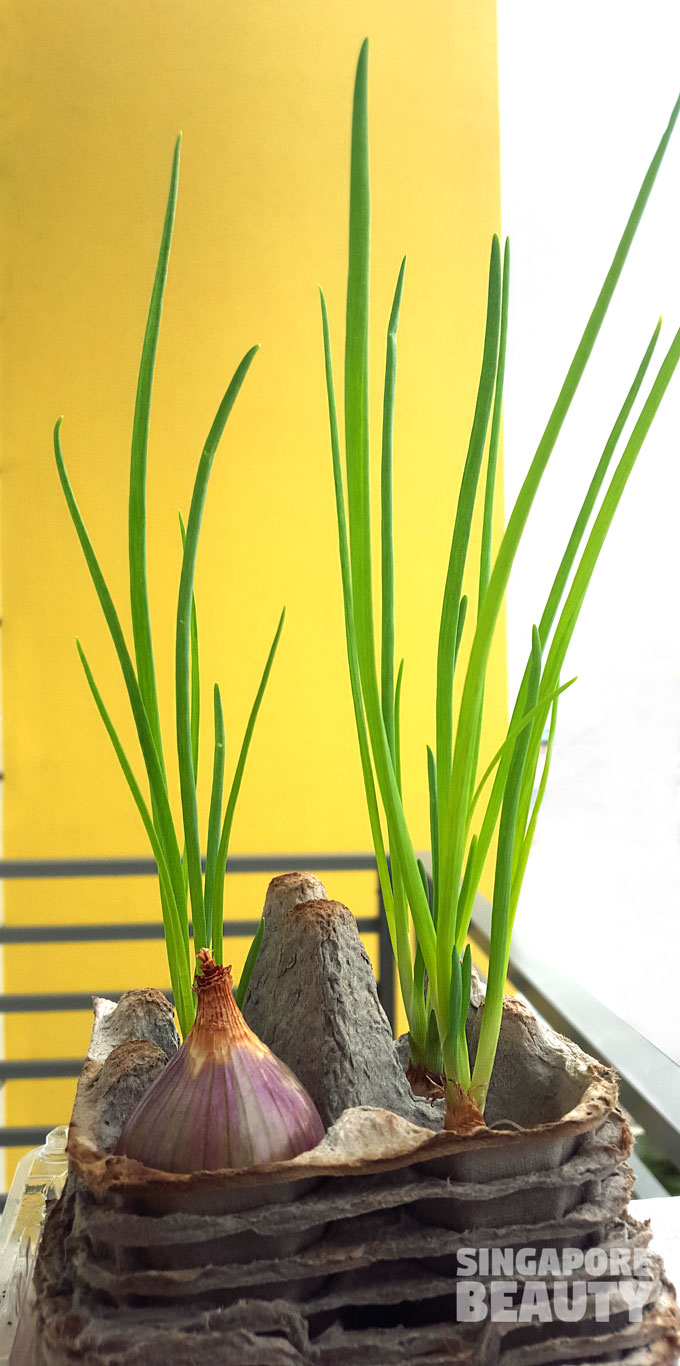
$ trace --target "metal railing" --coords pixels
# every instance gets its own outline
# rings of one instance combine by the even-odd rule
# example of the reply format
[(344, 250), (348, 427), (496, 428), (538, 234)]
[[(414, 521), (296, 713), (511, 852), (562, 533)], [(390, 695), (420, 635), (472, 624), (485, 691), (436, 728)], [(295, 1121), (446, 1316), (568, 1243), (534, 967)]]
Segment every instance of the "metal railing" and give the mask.
[[(375, 873), (375, 914), (356, 918), (360, 933), (376, 933), (379, 942), (378, 996), (390, 1022), (394, 1027), (395, 1000), (394, 962), (374, 855), (323, 853), (315, 855), (234, 856), (228, 859), (227, 870), (231, 874), (280, 873), (298, 870), (322, 874), (332, 871), (366, 871)], [(159, 921), (29, 925), (0, 925), (0, 946), (60, 943), (151, 941), (163, 939), (163, 925)], [(158, 874), (155, 860), (148, 858), (45, 859), (41, 860), (0, 859), (0, 878), (11, 880), (150, 876)], [(96, 995), (117, 1001), (122, 992), (106, 989), (105, 981), (93, 991), (77, 992), (0, 993), (0, 1014), (31, 1012), (45, 1014), (92, 1009), (92, 998)], [(0, 1082), (78, 1077), (83, 1058), (54, 1058), (27, 1058), (0, 1062)], [(52, 1116), (46, 1124), (0, 1127), (0, 1148), (42, 1145), (48, 1132), (66, 1119)], [(225, 921), (225, 934), (232, 938), (254, 936), (259, 920)], [(163, 985), (163, 989), (170, 1000), (173, 992)], [(0, 1194), (0, 1208), (6, 1198)]]

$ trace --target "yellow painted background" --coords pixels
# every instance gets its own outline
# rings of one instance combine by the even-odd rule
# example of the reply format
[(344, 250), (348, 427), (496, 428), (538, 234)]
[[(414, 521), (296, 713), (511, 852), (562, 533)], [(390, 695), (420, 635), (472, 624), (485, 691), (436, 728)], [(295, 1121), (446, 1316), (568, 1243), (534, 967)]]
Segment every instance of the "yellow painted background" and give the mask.
[[(425, 744), (433, 739), (433, 686), (437, 628), (459, 473), (465, 453), (481, 351), (489, 243), (499, 223), (496, 21), (494, 0), (342, 0), (248, 0), (11, 0), (4, 10), (8, 46), (3, 83), (2, 646), (5, 777), (4, 850), (6, 857), (147, 855), (146, 839), (82, 676), (74, 641), (79, 635), (123, 735), (135, 750), (116, 662), (58, 484), (51, 451), (51, 427), (62, 412), (66, 461), (88, 527), (125, 623), (127, 468), (138, 359), (161, 229), (175, 134), (184, 130), (179, 203), (157, 367), (149, 458), (149, 579), (166, 746), (172, 755), (172, 649), (179, 562), (178, 507), (187, 513), (196, 461), (220, 397), (241, 355), (255, 341), (262, 344), (231, 419), (212, 476), (199, 554), (197, 592), (206, 720), (213, 680), (223, 685), (229, 762), (233, 758), (282, 604), (287, 606), (286, 626), (250, 758), (232, 841), (233, 853), (368, 849), (369, 841), (346, 674), (317, 289), (322, 282), (329, 302), (337, 365), (341, 361), (346, 263), (351, 89), (359, 45), (369, 33), (373, 211), (374, 427), (378, 434), (384, 333), (401, 254), (409, 253), (400, 335), (396, 436), (397, 651), (404, 656), (404, 784), (416, 844), (427, 844)], [(161, 944), (6, 949), (5, 990), (101, 990), (168, 981)], [(129, 880), (12, 883), (4, 891), (8, 924), (155, 918), (159, 913), (154, 883)], [(81, 1014), (6, 1018), (6, 1056), (79, 1056), (86, 1048), (90, 1018)], [(72, 1082), (11, 1082), (6, 1088), (6, 1123), (64, 1122), (70, 1110)], [(373, 880), (363, 874), (328, 876), (328, 892), (363, 914), (373, 906)], [(267, 879), (234, 879), (225, 899), (231, 915), (258, 916)], [(500, 637), (492, 665), (487, 749), (507, 706), (504, 642)], [(204, 778), (209, 769), (208, 725), (200, 757)]]

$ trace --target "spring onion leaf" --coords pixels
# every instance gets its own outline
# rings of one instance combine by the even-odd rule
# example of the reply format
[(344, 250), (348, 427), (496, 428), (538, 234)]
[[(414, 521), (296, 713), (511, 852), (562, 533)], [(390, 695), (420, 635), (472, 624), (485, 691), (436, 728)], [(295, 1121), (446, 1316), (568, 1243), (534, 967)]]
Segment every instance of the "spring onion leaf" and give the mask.
[[(192, 761), (194, 780), (196, 786), (198, 775), (199, 740), (200, 726), (200, 664), (198, 634), (197, 613), (195, 596), (192, 592), (191, 619), (191, 664), (190, 687)], [(185, 544), (186, 532), (182, 516), (179, 512), (179, 521), (182, 544), (183, 549)]]
[(501, 319), (501, 299), (502, 295), (500, 242), (494, 235), (490, 261), (486, 325), (482, 363), (476, 405), (466, 460), (461, 481), (443, 599), (437, 657), (436, 746), (440, 832), (439, 844), (442, 849), (442, 822), (448, 811), (453, 743), (453, 685), (455, 664), (460, 637), (458, 628), (463, 579), (478, 485), (495, 387)]
[(401, 264), (388, 326), (383, 411), (381, 482), (382, 610), (381, 686), (383, 715), (390, 748), (395, 759), (394, 640), (394, 557), (392, 515), (393, 430), (397, 356), (397, 333), (406, 261), (404, 257)]
[[(458, 498), (441, 613), (436, 668), (435, 744), (427, 753), (433, 891), (431, 904), (403, 811), (398, 713), (393, 684), (394, 629), (393, 440), (396, 364), (396, 324), (401, 304), (402, 267), (389, 326), (383, 409), (381, 472), (382, 618), (380, 684), (378, 680), (373, 629), (369, 425), (369, 333), (370, 202), (367, 99), (367, 43), (360, 54), (354, 93), (350, 187), (350, 239), (345, 346), (345, 493), (332, 374), (328, 315), (322, 295), (322, 318), (346, 635), (353, 704), (371, 827), (381, 879), (385, 876), (384, 820), (393, 872), (394, 894), (384, 902), (408, 1018), (413, 1062), (444, 1058), (448, 1098), (464, 1090), (484, 1100), (495, 1056), (510, 942), (519, 892), (552, 760), (558, 697), (574, 682), (559, 683), (565, 655), (596, 562), (629, 474), (680, 356), (680, 333), (663, 362), (606, 489), (605, 482), (659, 340), (656, 328), (585, 495), (537, 627), (533, 627), (531, 653), (503, 742), (480, 779), (477, 774), (487, 670), (495, 629), (515, 559), (536, 494), (603, 323), (680, 110), (679, 99), (655, 153), (493, 559), (493, 524), (509, 315), (509, 246), (502, 262), (499, 239), (492, 242), (483, 353), (475, 412)], [(471, 960), (466, 938), (474, 901), (497, 827), (489, 984), (474, 1072), (471, 1079), (465, 1027), (471, 984)], [(477, 610), (454, 727), (453, 685), (467, 604), (463, 589), (474, 522), (481, 528)], [(547, 717), (551, 717), (547, 756), (537, 793), (534, 786)], [(415, 932), (415, 955), (410, 978), (403, 949), (410, 929)], [(488, 452), (483, 494), (479, 485), (488, 435)]]
[[(214, 893), (221, 826), (225, 762), (225, 729), (223, 708), (219, 686), (215, 683), (213, 700), (214, 710), (214, 747), (213, 770), (209, 813), (205, 879), (205, 903), (207, 908), (212, 908), (214, 903)], [(220, 957), (215, 959), (215, 946), (213, 946), (213, 959), (221, 964), (221, 940), (220, 942)], [(211, 910), (210, 932), (214, 941), (214, 928)]]
[(256, 695), (248, 719), (227, 802), (216, 860), (212, 920), (212, 950), (215, 961), (221, 964), (223, 947), (223, 908), (224, 880), (233, 820), (249, 750), (257, 718), (267, 685), (283, 628), (285, 613), (285, 607), (281, 614)]
[[(189, 962), (188, 939), (183, 937), (183, 920), (174, 901), (172, 885), (163, 847), (157, 835), (149, 812), (131, 766), (102, 697), (81, 644), (77, 641), (77, 648), (87, 681), (145, 828), (158, 866), (159, 878), (163, 893), (162, 900), (165, 933), (172, 950), (169, 956), (171, 982), (181, 1029), (184, 1035), (191, 1027), (195, 1013), (192, 995), (188, 987)], [(178, 970), (183, 959), (185, 963), (186, 973)]]
[(208, 483), (216, 451), (227, 421), (249, 368), (259, 348), (255, 346), (248, 351), (238, 366), (219, 407), (204, 446), (196, 476), (185, 537), (178, 601), (176, 636), (176, 704), (178, 763), (195, 947), (196, 952), (207, 946), (210, 938), (205, 915), (196, 793), (193, 777), (190, 687), (191, 629), (191, 608), (198, 541)]
[[(177, 139), (165, 220), (141, 358), (133, 428), (128, 519), (129, 574), (135, 665), (129, 652), (121, 623), (69, 481), (62, 453), (59, 418), (54, 433), (54, 453), (62, 490), (121, 667), (149, 785), (150, 807), (146, 802), (80, 643), (78, 647), (86, 678), (148, 836), (158, 868), (160, 896), (171, 980), (183, 1035), (192, 1027), (195, 1011), (190, 960), (187, 891), (191, 896), (195, 951), (206, 947), (214, 924), (219, 914), (219, 952), (222, 948), (223, 875), (229, 836), (246, 756), (282, 626), (282, 618), (250, 718), (220, 833), (224, 764), (224, 722), (219, 688), (215, 692), (215, 746), (204, 895), (198, 826), (197, 791), (200, 715), (200, 668), (194, 578), (199, 533), (209, 477), (219, 440), (257, 348), (252, 348), (240, 364), (219, 407), (199, 463), (186, 531), (180, 517), (183, 548), (176, 630), (176, 691), (177, 737), (185, 856), (181, 855), (171, 809), (161, 736), (148, 599), (146, 560), (146, 479), (149, 420), (155, 361), (177, 195), (180, 143)], [(247, 957), (252, 972), (258, 939)], [(223, 855), (222, 877), (215, 877)]]
[(177, 197), (181, 141), (181, 134), (176, 142), (163, 232), (149, 310), (140, 364), (133, 427), (130, 473), (129, 504), (129, 551), (130, 597), (135, 654), (140, 691), (163, 769), (163, 756), (149, 612), (146, 564), (146, 468), (151, 398), (164, 292), (167, 275)]
[(62, 453), (60, 433), (62, 419), (60, 417), (54, 430), (54, 449), (58, 473), (67, 504), (121, 667), (146, 768), (160, 835), (165, 850), (176, 903), (180, 906), (184, 894), (181, 860), (162, 768), (132, 662), (127, 647), (119, 618), (74, 496), (66, 470)]
[(242, 1011), (254, 968), (259, 954), (265, 927), (264, 915), (259, 922), (258, 928), (250, 946), (238, 985), (233, 992), (237, 1005)]

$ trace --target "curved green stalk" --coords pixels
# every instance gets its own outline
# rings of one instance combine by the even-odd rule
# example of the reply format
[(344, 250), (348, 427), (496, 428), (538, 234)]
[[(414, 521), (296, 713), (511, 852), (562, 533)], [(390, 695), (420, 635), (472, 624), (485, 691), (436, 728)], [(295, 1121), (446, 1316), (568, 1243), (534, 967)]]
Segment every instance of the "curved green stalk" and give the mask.
[[(538, 702), (533, 708), (522, 713), (518, 720), (511, 723), (503, 743), (496, 752), (486, 769), (477, 787), (472, 800), (468, 809), (467, 828), (469, 829), (474, 811), (483, 789), (492, 773), (503, 757), (512, 747), (517, 736), (537, 717), (543, 713), (544, 702)], [(573, 685), (578, 680), (574, 677), (558, 687), (551, 696), (550, 701), (554, 700)]]
[(151, 797), (160, 836), (165, 852), (176, 904), (181, 906), (184, 893), (184, 888), (180, 853), (173, 822), (164, 776), (150, 724), (119, 619), (79, 509), (66, 471), (61, 446), (60, 431), (62, 419), (60, 417), (54, 430), (54, 450), (58, 473), (67, 504), (120, 664), (148, 776)]
[(223, 790), (225, 766), (225, 731), (223, 710), (219, 686), (214, 684), (214, 753), (206, 857), (205, 890), (206, 924), (210, 929), (214, 955), (214, 923), (213, 906), (222, 813)]
[[(508, 323), (509, 283), (509, 241), (506, 240), (504, 254), (502, 278), (501, 311), (493, 407), (484, 497), (478, 592), (478, 611), (487, 589), (491, 571), (492, 553), (493, 518), (497, 466), (500, 437)], [(483, 676), (479, 693), (475, 741), (470, 774), (470, 792), (476, 783), (480, 753), (486, 680)]]
[[(500, 825), (492, 907), (492, 918), (487, 987), (481, 1022), (478, 1046), (472, 1077), (472, 1093), (477, 1104), (483, 1110), (496, 1052), (501, 1023), (510, 925), (510, 904), (517, 811), (524, 769), (527, 759), (531, 730), (526, 728), (516, 739), (504, 794)], [(527, 690), (527, 709), (535, 706), (540, 683), (541, 669), (541, 645), (538, 630), (533, 627), (531, 666)]]
[[(190, 985), (190, 966), (188, 944), (183, 935), (183, 927), (186, 917), (182, 915), (174, 900), (172, 884), (163, 846), (159, 838), (131, 766), (102, 697), (81, 644), (77, 641), (77, 648), (87, 681), (127, 783), (143, 822), (158, 868), (165, 934), (170, 950), (168, 954), (172, 987), (181, 1030), (184, 1037), (193, 1024), (195, 1010)], [(183, 962), (185, 971), (180, 970)]]
[(349, 549), (342, 475), (340, 444), (327, 307), (323, 291), (320, 291), (324, 348), (326, 385), (330, 427), (336, 514), (343, 597), (345, 633), (351, 691), (367, 807), (382, 896), (393, 950), (396, 959), (397, 949), (392, 890), (380, 820), (361, 692), (355, 630)]
[(394, 642), (395, 638), (394, 611), (393, 484), (393, 433), (397, 354), (397, 335), (406, 261), (405, 257), (401, 264), (388, 326), (383, 411), (381, 476), (381, 541), (382, 563), (381, 590), (382, 611), (381, 668), (381, 689), (383, 714), (388, 741), (396, 767), (395, 728)]
[[(155, 361), (177, 195), (180, 143), (177, 139), (165, 220), (141, 357), (132, 438), (128, 524), (128, 541), (133, 635), (137, 672), (131, 659), (119, 618), (68, 480), (61, 445), (59, 418), (54, 433), (55, 460), (63, 492), (121, 667), (149, 783), (150, 804), (148, 808), (80, 645), (79, 649), (88, 684), (145, 827), (158, 866), (160, 894), (171, 978), (182, 1032), (186, 1033), (195, 1016), (191, 981), (187, 893), (190, 889), (196, 950), (208, 944), (212, 920), (216, 866), (222, 850), (225, 865), (229, 831), (254, 724), (280, 632), (281, 621), (247, 729), (220, 838), (221, 804), (224, 767), (224, 726), (219, 689), (215, 699), (216, 740), (206, 866), (206, 898), (204, 902), (196, 797), (199, 752), (200, 684), (197, 614), (193, 588), (198, 539), (209, 476), (218, 442), (257, 347), (251, 349), (240, 364), (219, 407), (199, 462), (186, 532), (180, 516), (183, 549), (176, 631), (176, 690), (177, 736), (185, 851), (182, 857), (170, 805), (162, 746), (150, 624), (146, 564), (146, 480), (149, 419)], [(223, 877), (218, 884), (219, 948), (221, 952)], [(248, 958), (251, 971), (258, 942), (257, 936)]]
[(431, 748), (427, 745), (427, 762), (429, 805), (429, 822), (431, 845), (432, 875), (432, 912), (435, 925), (437, 924), (438, 914), (438, 848), (439, 834), (438, 823), (436, 759)]
[(254, 346), (246, 354), (238, 366), (223, 398), (209, 433), (200, 459), (193, 491), (185, 539), (178, 599), (176, 637), (176, 696), (177, 742), (181, 795), (195, 951), (207, 946), (209, 934), (205, 919), (196, 793), (193, 772), (191, 717), (191, 609), (198, 540), (209, 479), (216, 451), (233, 406), (258, 348)]
[[(538, 488), (604, 320), (680, 110), (679, 98), (647, 172), (609, 269), (526, 477), (517, 498), (503, 537), (479, 615), (462, 693), (454, 756), (453, 775), (446, 810), (440, 818), (453, 833), (444, 855), (440, 849), (440, 901), (450, 906), (460, 878), (463, 859), (463, 822), (455, 810), (460, 793), (469, 794), (480, 681), (484, 674), (496, 623), (517, 549)], [(446, 982), (451, 955), (454, 927), (450, 922), (439, 939), (437, 956), (440, 981)]]
[(455, 664), (460, 637), (458, 629), (463, 580), (477, 491), (495, 389), (501, 321), (502, 291), (500, 245), (498, 237), (494, 235), (489, 270), (487, 313), (482, 362), (475, 411), (466, 460), (461, 481), (443, 599), (437, 655), (436, 722), (436, 752), (438, 785), (439, 845), (442, 849), (444, 835), (442, 823), (448, 813), (453, 747), (453, 688)]
[(371, 584), (371, 551), (369, 457), (369, 388), (368, 355), (370, 203), (367, 122), (367, 67), (368, 45), (367, 40), (362, 45), (356, 73), (352, 127), (349, 250), (346, 322), (345, 377), (345, 428), (350, 561), (357, 640), (373, 649), (373, 614)]
[(492, 559), (493, 517), (498, 457), (500, 442), (508, 328), (510, 272), (510, 244), (507, 238), (504, 249), (502, 273), (501, 312), (495, 385), (486, 477), (480, 560), (478, 604), (482, 601), (490, 578)]
[(403, 658), (398, 669), (394, 700), (394, 758), (396, 779), (400, 795), (403, 800), (402, 781), (401, 748), (401, 700), (404, 664)]
[(233, 993), (237, 1005), (242, 1011), (252, 975), (259, 954), (265, 927), (265, 919), (262, 915), (255, 935), (250, 946), (239, 982)]
[(146, 475), (149, 422), (153, 380), (165, 284), (167, 275), (177, 197), (181, 140), (180, 134), (176, 142), (166, 214), (140, 363), (133, 427), (130, 472), (129, 503), (129, 563), (131, 612), (137, 672), (142, 697), (162, 769), (164, 765), (149, 611), (146, 563)]
[(286, 616), (283, 608), (246, 727), (228, 798), (216, 860), (212, 918), (212, 950), (215, 961), (221, 965), (223, 959), (223, 912), (224, 880), (232, 825), (248, 754), (257, 718), (267, 685)]
[[(567, 546), (548, 594), (539, 625), (540, 640), (545, 643), (552, 628), (556, 611), (562, 598), (599, 493), (647, 371), (659, 337), (660, 322), (653, 334), (609, 436), (578, 514)], [(489, 800), (479, 835), (475, 864), (470, 881), (471, 894), (459, 902), (456, 941), (461, 952), (469, 927), (474, 898), (488, 853), (501, 806), (505, 777), (501, 769)], [(506, 744), (512, 733), (513, 738), (526, 723), (523, 713), (530, 659), (515, 702), (506, 740), (491, 762), (477, 788), (468, 818), (468, 824), (481, 791), (491, 772), (504, 753), (509, 757)], [(526, 828), (530, 795), (533, 778), (532, 774), (521, 793), (517, 829)], [(545, 698), (538, 705), (541, 717), (545, 719)], [(558, 696), (569, 684), (562, 685), (552, 696)], [(530, 763), (525, 772), (530, 773)]]
[(370, 236), (370, 197), (368, 171), (367, 95), (367, 42), (361, 49), (355, 85), (351, 164), (350, 231), (345, 368), (345, 424), (349, 542), (354, 636), (362, 698), (378, 784), (394, 844), (392, 855), (403, 877), (409, 904), (428, 973), (432, 976), (435, 960), (435, 938), (431, 916), (418, 872), (416, 859), (404, 816), (384, 722), (377, 677), (373, 630), (370, 518), (368, 420), (368, 301)]
[[(562, 599), (581, 544), (594, 509), (606, 475), (646, 375), (660, 335), (661, 320), (658, 321), (608, 438), (599, 462), (578, 515), (567, 546), (550, 589), (539, 625), (539, 631), (543, 645), (547, 643), (559, 605)], [(521, 795), (519, 825), (525, 829), (528, 820), (533, 778), (526, 781)], [(513, 716), (522, 706), (524, 679), (518, 695)]]
[(533, 739), (529, 759), (529, 763), (537, 764), (537, 751), (550, 708), (548, 693), (559, 674), (593, 573), (614, 515), (643, 443), (680, 359), (680, 332), (679, 328), (660, 367), (651, 389), (616, 468), (597, 515), (567, 596), (550, 645), (541, 683), (541, 699), (545, 706), (538, 740)]
[[(524, 833), (521, 819), (518, 823), (516, 834), (516, 842), (513, 860), (513, 871), (510, 901), (510, 935), (512, 932), (517, 906), (541, 808), (543, 803), (552, 761), (557, 719), (557, 696), (551, 707), (549, 735), (545, 759), (538, 790), (533, 805), (530, 818)], [(508, 936), (508, 960), (510, 944)], [(509, 967), (506, 960), (506, 975)]]
[[(191, 617), (191, 644), (190, 691), (191, 730), (192, 752), (192, 763), (195, 786), (197, 782), (198, 770), (200, 723), (200, 663), (198, 634), (197, 613), (195, 596), (192, 592)], [(181, 511), (178, 515), (183, 549), (185, 544), (186, 531)]]
[[(392, 858), (392, 894), (395, 901), (396, 958), (400, 989), (411, 1033), (415, 1035), (417, 1027), (414, 1016), (414, 970), (411, 957), (411, 927), (408, 915), (408, 901), (399, 863), (399, 857), (396, 853)], [(404, 676), (404, 661), (401, 660), (397, 676), (391, 720), (392, 726), (392, 756), (399, 797), (403, 799), (401, 788), (401, 686)], [(391, 827), (388, 820), (388, 830), (389, 848), (393, 846)], [(418, 1006), (415, 1011), (419, 1018)]]

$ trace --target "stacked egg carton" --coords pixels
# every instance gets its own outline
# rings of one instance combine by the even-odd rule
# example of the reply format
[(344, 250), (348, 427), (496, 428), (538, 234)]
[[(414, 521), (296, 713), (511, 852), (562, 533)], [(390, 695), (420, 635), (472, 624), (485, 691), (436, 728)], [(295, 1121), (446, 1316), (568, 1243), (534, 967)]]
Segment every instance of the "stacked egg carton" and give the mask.
[[(487, 1108), (492, 1127), (463, 1138), (441, 1131), (441, 1116), (404, 1090), (387, 1108), (361, 1094), (366, 1058), (337, 1039), (338, 1030), (306, 1028), (309, 1063), (285, 1056), (311, 1092), (329, 1129), (318, 1148), (291, 1161), (249, 1171), (169, 1176), (112, 1154), (123, 1119), (172, 1051), (166, 1008), (154, 993), (131, 993), (114, 1012), (99, 1007), (100, 1022), (80, 1083), (70, 1137), (71, 1171), (65, 1194), (47, 1223), (37, 1276), (40, 1366), (181, 1366), (208, 1361), (216, 1366), (319, 1366), (468, 1363), (516, 1366), (555, 1362), (627, 1362), (632, 1366), (673, 1361), (677, 1347), (677, 1306), (658, 1259), (650, 1255), (634, 1273), (607, 1287), (608, 1318), (602, 1319), (602, 1295), (580, 1267), (542, 1269), (526, 1258), (506, 1288), (506, 1308), (533, 1301), (529, 1321), (495, 1321), (487, 1314), (495, 1269), (473, 1258), (483, 1250), (598, 1250), (600, 1277), (610, 1251), (639, 1262), (651, 1233), (628, 1217), (630, 1133), (617, 1107), (613, 1074), (546, 1029), (520, 1003), (507, 1001), (496, 1086)], [(280, 918), (278, 955), (265, 951), (250, 1003), (253, 1017), (275, 958), (290, 992), (301, 990), (298, 969), (309, 983), (311, 961), (321, 964), (321, 998), (329, 978), (349, 1030), (373, 1011), (373, 1038), (383, 1031), (374, 985), (370, 990), (356, 930), (346, 910), (318, 896), (293, 904), (296, 885), (284, 887), (290, 903)], [(391, 1056), (374, 1075), (379, 1101), (387, 1085), (403, 1086), (390, 1037)], [(465, 1314), (470, 1278), (482, 1310), (472, 1322)], [(564, 1322), (565, 1283), (578, 1298), (573, 1321)], [(636, 1318), (628, 1312), (631, 1299), (645, 1300)], [(473, 1039), (479, 1002), (476, 996), (469, 1020)], [(328, 1081), (322, 1094), (316, 1085), (323, 1070)], [(281, 1030), (277, 1052), (287, 1051)]]

